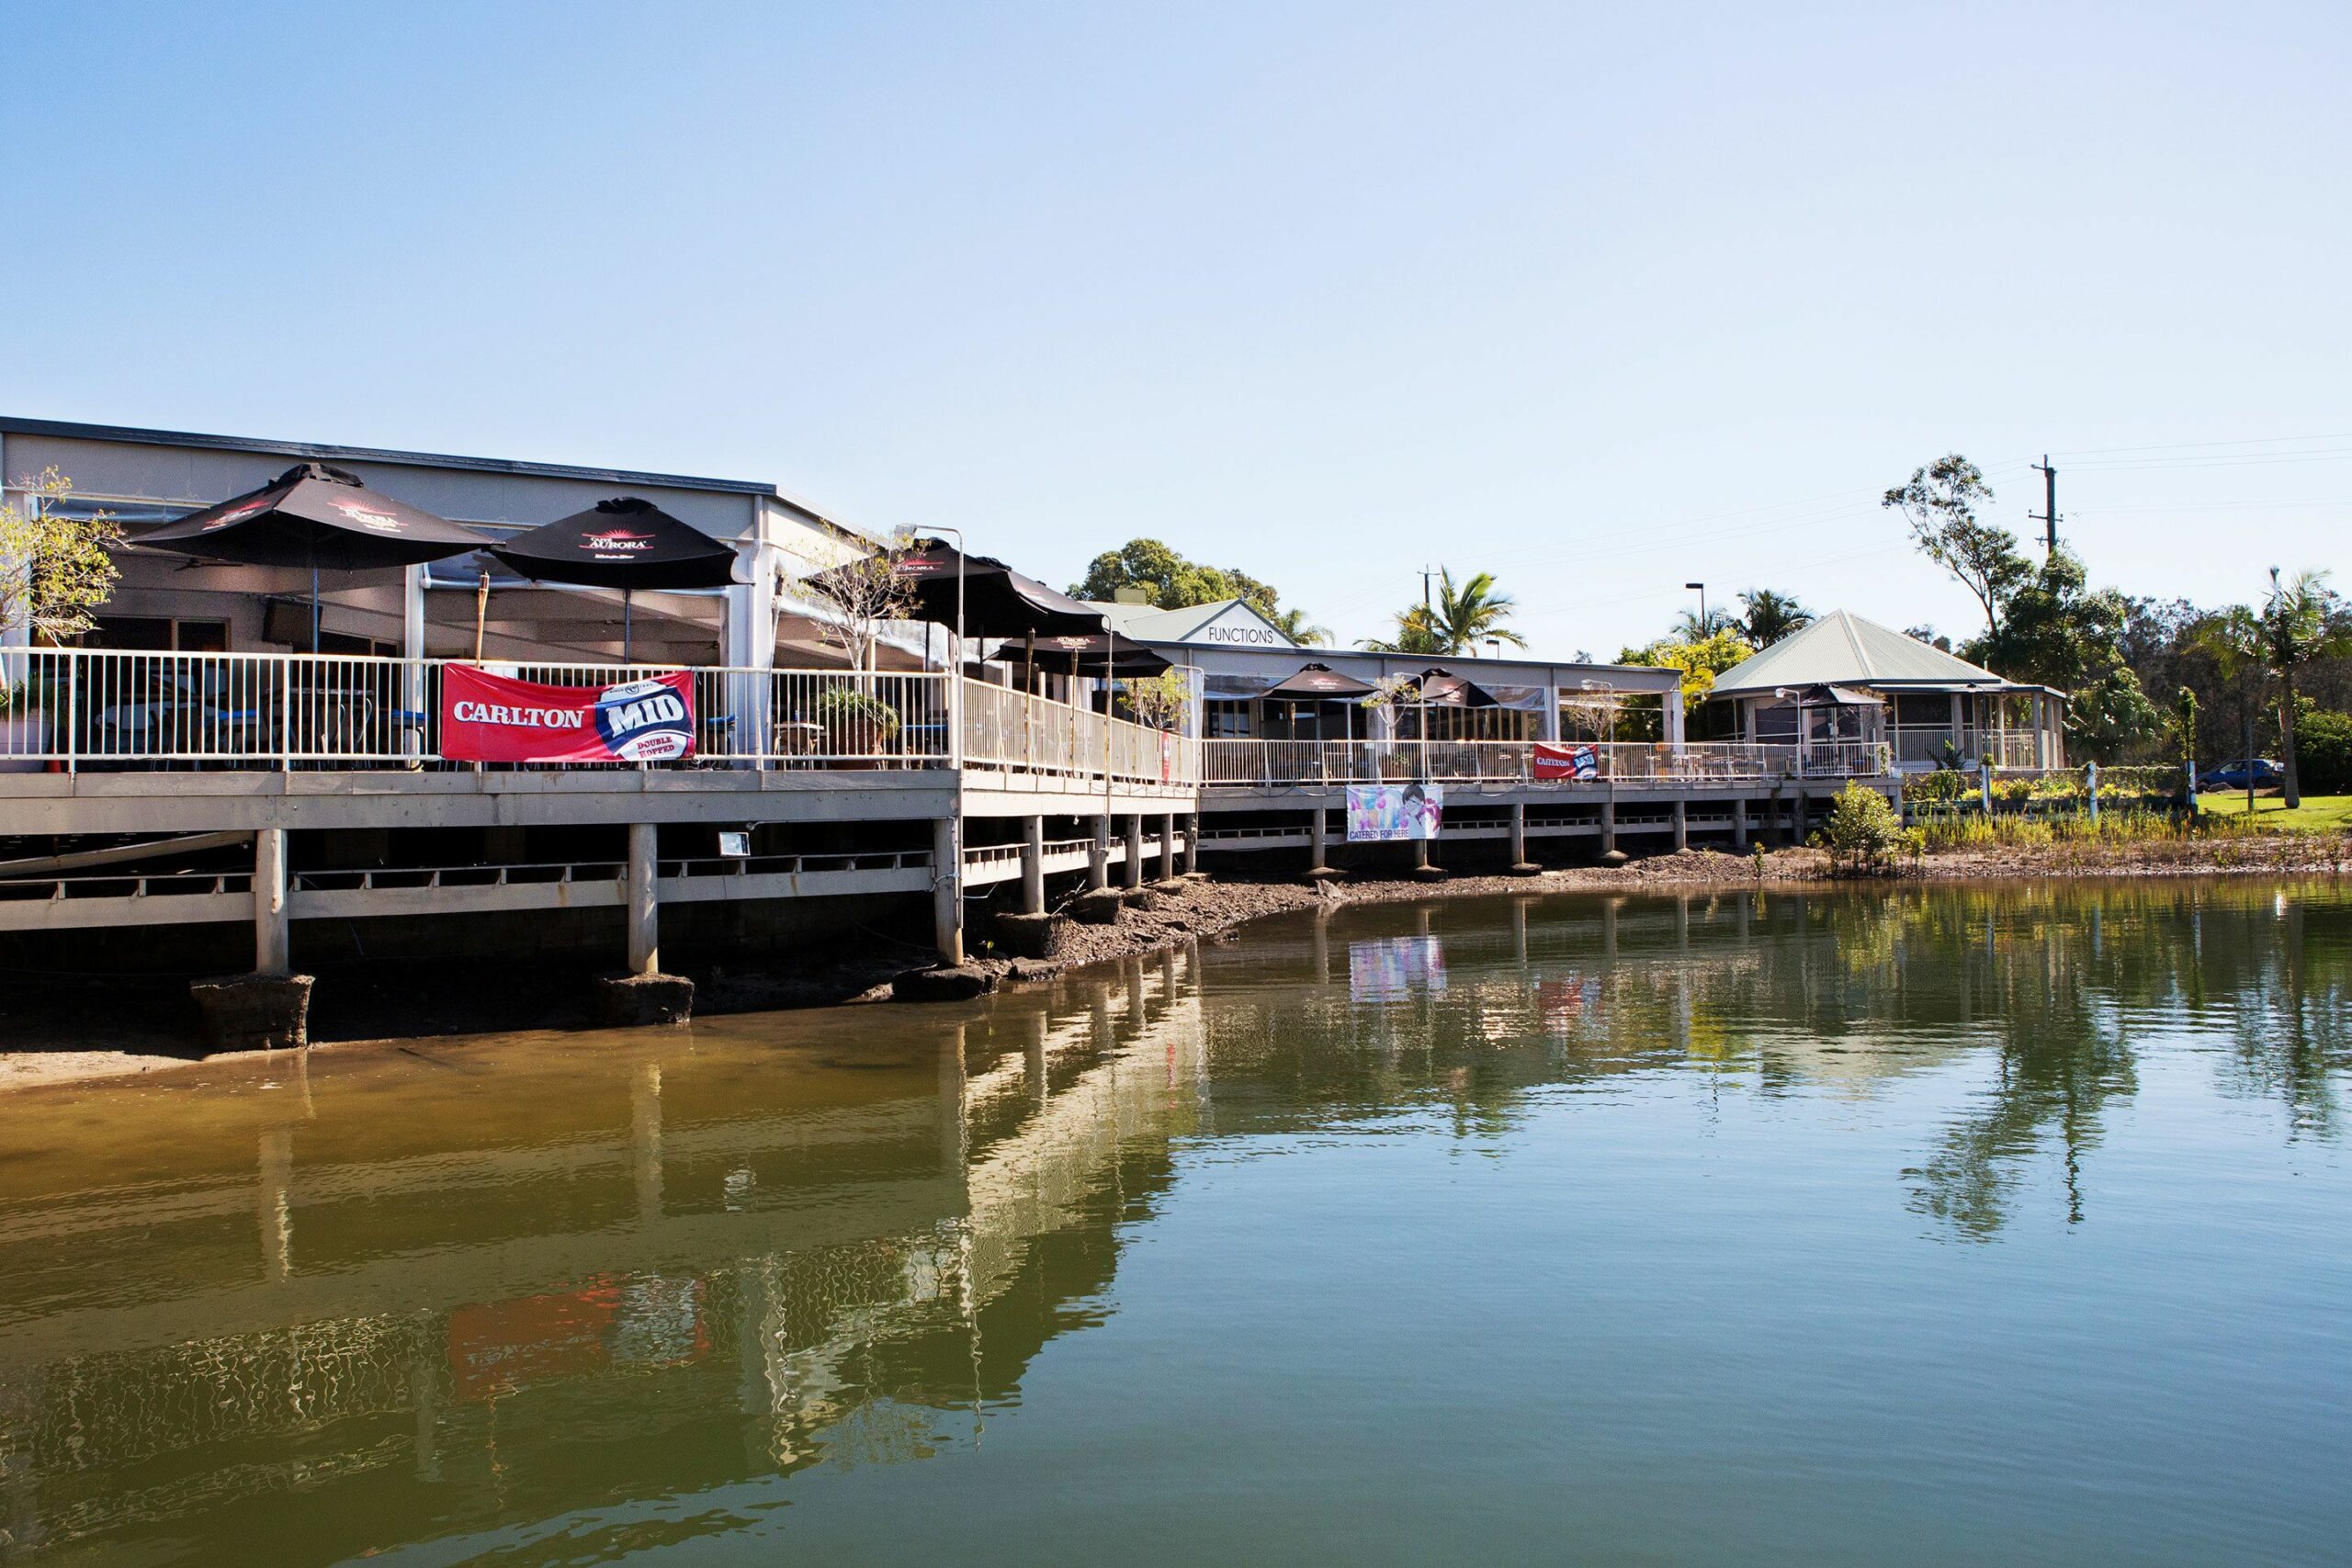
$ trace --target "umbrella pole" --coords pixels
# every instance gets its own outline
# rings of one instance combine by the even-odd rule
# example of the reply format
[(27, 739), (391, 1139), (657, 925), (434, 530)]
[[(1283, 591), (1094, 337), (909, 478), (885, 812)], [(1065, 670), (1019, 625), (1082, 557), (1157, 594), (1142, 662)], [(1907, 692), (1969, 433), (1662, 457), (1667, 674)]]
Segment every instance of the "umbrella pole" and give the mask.
[(627, 666), (633, 662), (633, 608), (631, 589), (624, 588), (624, 649), (623, 665)]
[(322, 641), (319, 570), (313, 558), (311, 568), (311, 610), (312, 652), (314, 656), (320, 653)]
[(490, 595), (490, 575), (486, 568), (481, 571), (477, 591), (477, 615), (476, 636), (474, 642), (474, 660), (478, 665), (482, 660), (484, 649), (487, 602)]

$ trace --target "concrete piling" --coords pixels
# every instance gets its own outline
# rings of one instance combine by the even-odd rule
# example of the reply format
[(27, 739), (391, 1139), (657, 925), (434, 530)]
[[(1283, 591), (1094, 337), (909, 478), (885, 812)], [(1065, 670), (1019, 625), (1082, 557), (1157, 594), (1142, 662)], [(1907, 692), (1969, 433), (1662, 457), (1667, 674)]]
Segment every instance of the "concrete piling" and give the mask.
[(1046, 910), (1044, 860), (1044, 818), (1039, 815), (1024, 818), (1022, 854), (1022, 912), (1032, 916), (1044, 914)]

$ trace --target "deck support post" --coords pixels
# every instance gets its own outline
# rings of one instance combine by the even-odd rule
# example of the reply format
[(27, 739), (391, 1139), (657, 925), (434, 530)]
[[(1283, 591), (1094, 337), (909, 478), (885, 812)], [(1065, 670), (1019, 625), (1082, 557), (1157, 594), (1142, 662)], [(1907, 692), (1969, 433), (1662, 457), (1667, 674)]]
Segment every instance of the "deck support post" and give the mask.
[(1688, 849), (1688, 809), (1686, 798), (1678, 795), (1672, 807), (1673, 848), (1679, 852)]
[(632, 823), (628, 829), (625, 889), (627, 921), (627, 969), (630, 976), (650, 976), (659, 972), (659, 940), (657, 826), (650, 823)]
[(1171, 880), (1179, 874), (1176, 864), (1176, 817), (1174, 813), (1162, 814), (1160, 820), (1159, 879), (1162, 881)]
[(1616, 827), (1616, 804), (1614, 796), (1614, 784), (1612, 781), (1601, 804), (1600, 812), (1601, 852), (1605, 854), (1617, 850)]
[(1183, 864), (1186, 874), (1197, 874), (1199, 870), (1199, 843), (1200, 819), (1198, 812), (1185, 814), (1184, 828)]
[(1129, 813), (1125, 818), (1125, 859), (1123, 880), (1125, 887), (1130, 890), (1139, 889), (1143, 886), (1142, 864), (1143, 836), (1142, 828), (1143, 818), (1141, 813)]
[(277, 827), (259, 828), (254, 836), (253, 884), (255, 951), (254, 973), (265, 976), (285, 976), (290, 972), (290, 919), (288, 906), (287, 829)]
[(933, 885), (934, 946), (942, 964), (951, 967), (961, 966), (964, 958), (962, 894), (961, 824), (959, 818), (951, 815), (933, 820)]
[(1794, 794), (1792, 804), (1793, 818), (1792, 843), (1801, 848), (1806, 841), (1809, 835), (1808, 809), (1809, 802), (1806, 791), (1801, 787)]
[(1092, 834), (1090, 845), (1086, 884), (1089, 890), (1100, 890), (1107, 886), (1111, 830), (1111, 820), (1107, 813), (1092, 818)]
[(1735, 846), (1743, 851), (1748, 849), (1749, 838), (1746, 798), (1744, 794), (1733, 801), (1734, 836)]
[(1527, 852), (1527, 834), (1526, 806), (1523, 800), (1513, 802), (1510, 807), (1510, 874), (1527, 876), (1540, 874), (1541, 867), (1532, 861)]
[(1026, 914), (1040, 915), (1046, 912), (1044, 858), (1044, 818), (1040, 816), (1030, 816), (1023, 820), (1023, 839), (1021, 860), (1022, 874), (1022, 910)]
[(1330, 870), (1327, 863), (1328, 839), (1328, 814), (1319, 798), (1310, 812), (1310, 866), (1308, 870), (1309, 876), (1319, 875)]

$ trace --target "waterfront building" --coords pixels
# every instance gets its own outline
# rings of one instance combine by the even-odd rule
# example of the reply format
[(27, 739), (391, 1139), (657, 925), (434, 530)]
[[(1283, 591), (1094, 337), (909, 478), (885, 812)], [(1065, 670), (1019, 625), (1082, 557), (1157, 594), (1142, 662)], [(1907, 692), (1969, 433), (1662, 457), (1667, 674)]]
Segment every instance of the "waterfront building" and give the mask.
[[(1012, 663), (977, 621), (942, 626), (954, 595), (930, 593), (932, 624), (891, 625), (865, 670), (828, 638), (806, 580), (881, 548), (876, 539), (766, 482), (13, 419), (0, 421), (0, 469), (16, 493), (51, 468), (74, 482), (70, 506), (109, 512), (130, 537), (118, 590), (79, 647), (0, 646), (0, 949), (15, 967), (222, 969), (279, 978), (331, 954), (625, 953), (622, 979), (660, 980), (662, 952), (777, 947), (896, 921), (928, 905), (931, 945), (953, 965), (976, 914), (1001, 946), (1078, 893), (1133, 890), (1214, 854), (1329, 866), (1352, 788), (1416, 786), (1425, 806), (1444, 791), (1443, 841), (1532, 873), (1533, 845), (1609, 852), (1634, 834), (1659, 846), (1804, 833), (1813, 805), (1857, 775), (1888, 787), (1872, 754), (1792, 743), (1689, 743), (1673, 671), (1518, 656), (1434, 659), (1299, 647), (1247, 604), (1080, 606), (978, 554), (968, 564), (1054, 606), (1050, 630), (1136, 644), (1182, 671), (1193, 699), (1170, 724), (1143, 726), (1081, 669), (1060, 672), (1042, 634)], [(380, 495), (503, 540), (613, 500), (657, 510), (737, 553), (731, 586), (622, 593), (514, 577), (483, 550), (417, 566), (320, 576), (314, 654), (311, 570), (196, 560), (136, 548), (139, 534), (264, 485), (302, 462), (345, 469)], [(615, 725), (668, 712), (666, 748), (548, 757), (465, 750), (467, 726), (502, 721), (480, 695), (486, 676), (556, 687), (575, 728), (609, 699)], [(1352, 852), (1403, 855), (1433, 875), (1445, 859), (1429, 840)], [(966, 559), (934, 542), (929, 561)]]
[(1740, 738), (1759, 744), (1802, 743), (1817, 748), (1885, 747), (1899, 772), (1927, 771), (1945, 762), (1973, 770), (1980, 761), (1999, 769), (2048, 770), (2064, 767), (2064, 721), (2067, 694), (2052, 688), (2010, 681), (1942, 649), (1841, 609), (1826, 614), (1719, 676), (1711, 698), (1734, 705)]

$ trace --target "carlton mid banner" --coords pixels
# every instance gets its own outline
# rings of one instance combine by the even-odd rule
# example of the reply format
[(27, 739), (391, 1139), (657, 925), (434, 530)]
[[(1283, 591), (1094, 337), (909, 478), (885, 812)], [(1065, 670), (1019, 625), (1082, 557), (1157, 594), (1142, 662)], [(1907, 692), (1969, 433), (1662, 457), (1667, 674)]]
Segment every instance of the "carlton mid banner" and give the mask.
[(451, 760), (509, 762), (596, 762), (670, 761), (692, 754), (695, 725), (692, 674), (681, 671), (607, 687), (554, 686), (499, 676), (469, 665), (444, 665), (441, 706), (441, 755)]

